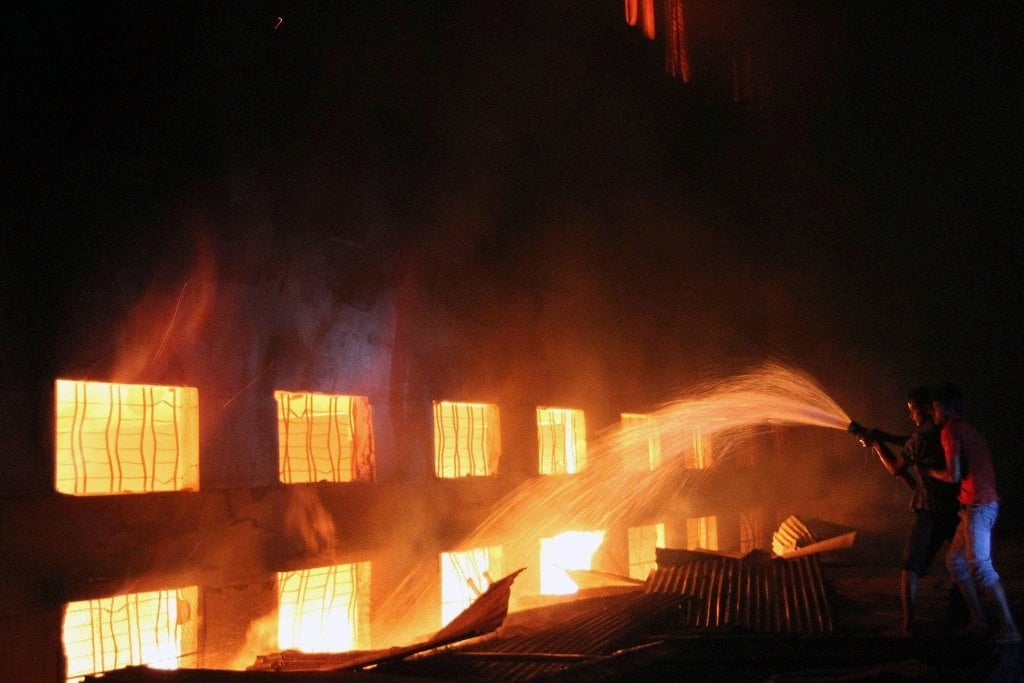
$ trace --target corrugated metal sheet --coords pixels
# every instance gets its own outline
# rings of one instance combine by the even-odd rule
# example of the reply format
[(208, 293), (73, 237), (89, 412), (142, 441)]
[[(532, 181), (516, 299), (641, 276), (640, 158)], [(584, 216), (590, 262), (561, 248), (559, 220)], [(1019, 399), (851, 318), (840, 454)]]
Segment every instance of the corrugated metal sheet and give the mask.
[(515, 623), (508, 624), (496, 636), (396, 664), (386, 669), (391, 674), (407, 673), (419, 675), (457, 671), (459, 677), (472, 680), (523, 681), (566, 673), (574, 668), (590, 666), (642, 650), (650, 640), (649, 633), (663, 629), (674, 629), (686, 621), (688, 598), (679, 594), (647, 593), (637, 591), (618, 595), (572, 601), (556, 608), (541, 608), (536, 615), (525, 613), (517, 615), (524, 625), (534, 622), (532, 627), (522, 635), (516, 635)]
[[(372, 653), (370, 659), (323, 661), (266, 661), (263, 668), (293, 669), (297, 666), (315, 664), (314, 668), (352, 671), (370, 665), (376, 674), (385, 675), (489, 681), (524, 681), (548, 678), (583, 680), (597, 669), (627, 671), (647, 658), (662, 656), (658, 648), (679, 649), (680, 638), (717, 633), (819, 634), (833, 631), (832, 617), (818, 555), (807, 555), (785, 560), (761, 550), (739, 557), (697, 551), (657, 549), (658, 567), (638, 589), (599, 597), (582, 598), (508, 615), (485, 604), (470, 621), (474, 626), (483, 616), (488, 625), (505, 622), (495, 633), (464, 642), (439, 637), (415, 647)], [(457, 628), (460, 637), (471, 637), (482, 629)], [(494, 598), (507, 609), (507, 590)], [(512, 582), (515, 574), (502, 581)]]
[(791, 559), (774, 558), (765, 553), (756, 551), (740, 558), (696, 551), (658, 549), (658, 568), (651, 573), (645, 587), (647, 593), (676, 593), (696, 598), (696, 605), (690, 625), (698, 628), (739, 629), (760, 633), (809, 634), (832, 632), (833, 628), (832, 614), (819, 560), (815, 554)]
[(798, 547), (812, 544), (817, 540), (811, 531), (803, 521), (796, 517), (790, 516), (780, 524), (779, 528), (773, 533), (772, 550), (775, 555), (782, 556), (791, 551), (795, 551)]
[(772, 546), (772, 555), (789, 558), (794, 556), (819, 552), (827, 552), (852, 547), (857, 535), (856, 530), (833, 523), (815, 519), (804, 520), (791, 516), (782, 522), (773, 535)]

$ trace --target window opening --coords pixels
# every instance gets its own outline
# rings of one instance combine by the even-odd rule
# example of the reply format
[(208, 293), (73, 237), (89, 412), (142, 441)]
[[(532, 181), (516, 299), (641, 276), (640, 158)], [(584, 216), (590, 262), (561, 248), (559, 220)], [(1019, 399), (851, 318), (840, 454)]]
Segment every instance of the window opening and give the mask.
[(717, 517), (713, 516), (708, 517), (692, 518), (687, 519), (687, 543), (686, 548), (692, 550), (703, 550), (718, 551)]
[(294, 649), (306, 652), (341, 652), (369, 647), (368, 623), (369, 619), (370, 562), (355, 563), (321, 567), (278, 573), (279, 602), (278, 645), (281, 649)]
[(745, 511), (740, 514), (740, 551), (745, 554), (756, 549), (766, 549), (771, 547), (765, 524), (765, 514), (764, 509), (759, 507)]
[(446, 625), (467, 608), (478, 597), (489, 588), (495, 577), (499, 578), (503, 577), (503, 551), (500, 545), (463, 551), (441, 553), (440, 560), (441, 564), (442, 600), (442, 626)]
[(629, 572), (631, 578), (646, 580), (650, 572), (657, 567), (656, 554), (656, 548), (665, 548), (665, 523), (656, 524), (629, 528), (628, 533)]
[(302, 392), (274, 391), (278, 407), (279, 478), (283, 483), (343, 482), (375, 479), (375, 458), (371, 407), (366, 397)]
[(685, 452), (685, 456), (684, 467), (691, 469), (706, 469), (713, 466), (713, 450), (711, 438), (695, 431), (693, 435), (692, 448)]
[(573, 594), (578, 591), (578, 586), (564, 570), (588, 570), (592, 568), (593, 555), (604, 540), (604, 531), (567, 531), (553, 537), (540, 539), (540, 593), (548, 595)]
[(570, 474), (582, 471), (586, 465), (587, 452), (585, 418), (582, 410), (543, 407), (537, 409), (538, 438), (539, 446), (539, 470), (541, 474)]
[(656, 419), (653, 415), (630, 413), (621, 413), (621, 430), (623, 442), (623, 447), (624, 468), (629, 471), (647, 471), (656, 469), (661, 464), (661, 444)]
[(59, 379), (55, 383), (55, 487), (58, 492), (74, 495), (125, 494), (199, 489), (198, 391), (194, 388), (151, 385), (138, 385)]
[(198, 587), (192, 586), (178, 589), (135, 593), (68, 603), (63, 621), (62, 638), (66, 659), (66, 680), (81, 680), (85, 676), (143, 664), (152, 668), (167, 669), (195, 667), (197, 662), (198, 622), (197, 615)]
[(434, 431), (435, 473), (438, 478), (456, 478), (464, 476), (488, 476), (496, 473), (501, 449), (498, 411), (496, 406), (491, 404), (434, 401)]

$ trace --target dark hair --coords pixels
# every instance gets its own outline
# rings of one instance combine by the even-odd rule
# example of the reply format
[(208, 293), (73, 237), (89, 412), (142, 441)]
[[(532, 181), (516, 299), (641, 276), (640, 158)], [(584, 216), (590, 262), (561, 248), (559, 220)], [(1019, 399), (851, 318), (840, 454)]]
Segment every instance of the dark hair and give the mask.
[(936, 386), (933, 390), (932, 399), (938, 402), (951, 411), (962, 416), (966, 409), (966, 403), (964, 395), (958, 386), (950, 383), (947, 383)]
[(929, 386), (920, 386), (907, 393), (906, 398), (907, 403), (913, 404), (926, 410), (930, 408), (933, 395), (933, 389)]

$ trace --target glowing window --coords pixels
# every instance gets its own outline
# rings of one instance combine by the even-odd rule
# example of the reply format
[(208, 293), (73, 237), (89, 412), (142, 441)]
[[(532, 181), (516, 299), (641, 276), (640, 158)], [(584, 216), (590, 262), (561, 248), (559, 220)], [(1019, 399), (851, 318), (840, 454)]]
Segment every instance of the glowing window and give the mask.
[(625, 469), (632, 471), (644, 471), (657, 469), (661, 462), (661, 448), (660, 437), (656, 421), (653, 416), (644, 414), (621, 413), (621, 431), (624, 465)]
[(540, 539), (540, 593), (549, 595), (572, 594), (578, 592), (578, 586), (564, 570), (587, 570), (591, 569), (593, 555), (604, 540), (604, 531), (566, 531), (554, 537)]
[(62, 637), (67, 663), (67, 680), (80, 680), (85, 676), (132, 666), (145, 665), (153, 668), (170, 669), (196, 666), (198, 623), (196, 612), (198, 589), (194, 586), (179, 589), (138, 593), (67, 603), (63, 624)]
[(199, 485), (198, 460), (198, 392), (196, 388), (122, 384), (58, 379), (55, 385), (55, 487), (58, 492), (76, 495), (137, 493), (197, 489)]
[(375, 480), (375, 459), (371, 407), (366, 397), (280, 391), (274, 391), (278, 407), (279, 475), (283, 483), (340, 482), (359, 480)]
[(763, 508), (754, 508), (740, 513), (740, 551), (744, 554), (756, 549), (768, 549), (770, 545), (764, 521), (765, 515)]
[(489, 587), (495, 577), (502, 578), (502, 547), (496, 546), (441, 554), (442, 626), (446, 625), (466, 608)]
[(705, 469), (709, 468), (713, 465), (712, 444), (710, 437), (702, 435), (698, 432), (694, 432), (692, 447), (685, 452), (684, 459), (684, 467), (692, 469)]
[(366, 649), (369, 645), (368, 625), (369, 621), (370, 562), (361, 562), (278, 573), (279, 600), (278, 645), (281, 649), (294, 649), (306, 652), (341, 652), (357, 649)]
[(687, 541), (686, 548), (693, 550), (718, 550), (717, 517), (709, 516), (710, 517), (691, 518), (687, 519)]
[(434, 413), (435, 475), (442, 478), (455, 478), (465, 476), (484, 476), (496, 473), (500, 451), (500, 433), (497, 407), (491, 404), (463, 403), (437, 401), (433, 403)]
[(556, 408), (537, 408), (537, 415), (539, 451), (539, 473), (544, 474), (566, 474), (579, 472), (585, 467), (587, 454), (586, 433), (584, 414), (580, 410)]
[(665, 546), (665, 526), (662, 522), (657, 524), (628, 528), (629, 577), (637, 579), (646, 580), (650, 572), (657, 567), (656, 556), (656, 548)]

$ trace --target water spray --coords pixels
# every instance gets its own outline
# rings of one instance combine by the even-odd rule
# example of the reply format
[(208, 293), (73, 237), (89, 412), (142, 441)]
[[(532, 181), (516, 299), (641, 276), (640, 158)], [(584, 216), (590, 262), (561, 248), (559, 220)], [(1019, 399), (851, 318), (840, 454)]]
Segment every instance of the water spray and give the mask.
[[(731, 445), (754, 435), (765, 426), (815, 426), (847, 432), (852, 419), (808, 373), (770, 361), (748, 371), (710, 380), (659, 406), (653, 407), (647, 414), (651, 419), (638, 426), (614, 426), (587, 439), (588, 463), (582, 472), (567, 476), (539, 476), (527, 480), (506, 495), (459, 545), (464, 548), (481, 548), (501, 538), (506, 563), (511, 566), (527, 566), (538, 540), (571, 530), (604, 530), (645, 514), (653, 501), (666, 500), (690, 484), (692, 478), (682, 465), (684, 451), (693, 447), (695, 436), (710, 437), (724, 453), (731, 450)], [(423, 594), (422, 576), (412, 572), (381, 602), (389, 616), (381, 622), (381, 631), (401, 630), (401, 623), (409, 620), (415, 609), (409, 606), (409, 596)], [(646, 446), (655, 437), (660, 443), (661, 463), (649, 472), (636, 476), (625, 476), (622, 465), (628, 454)]]

